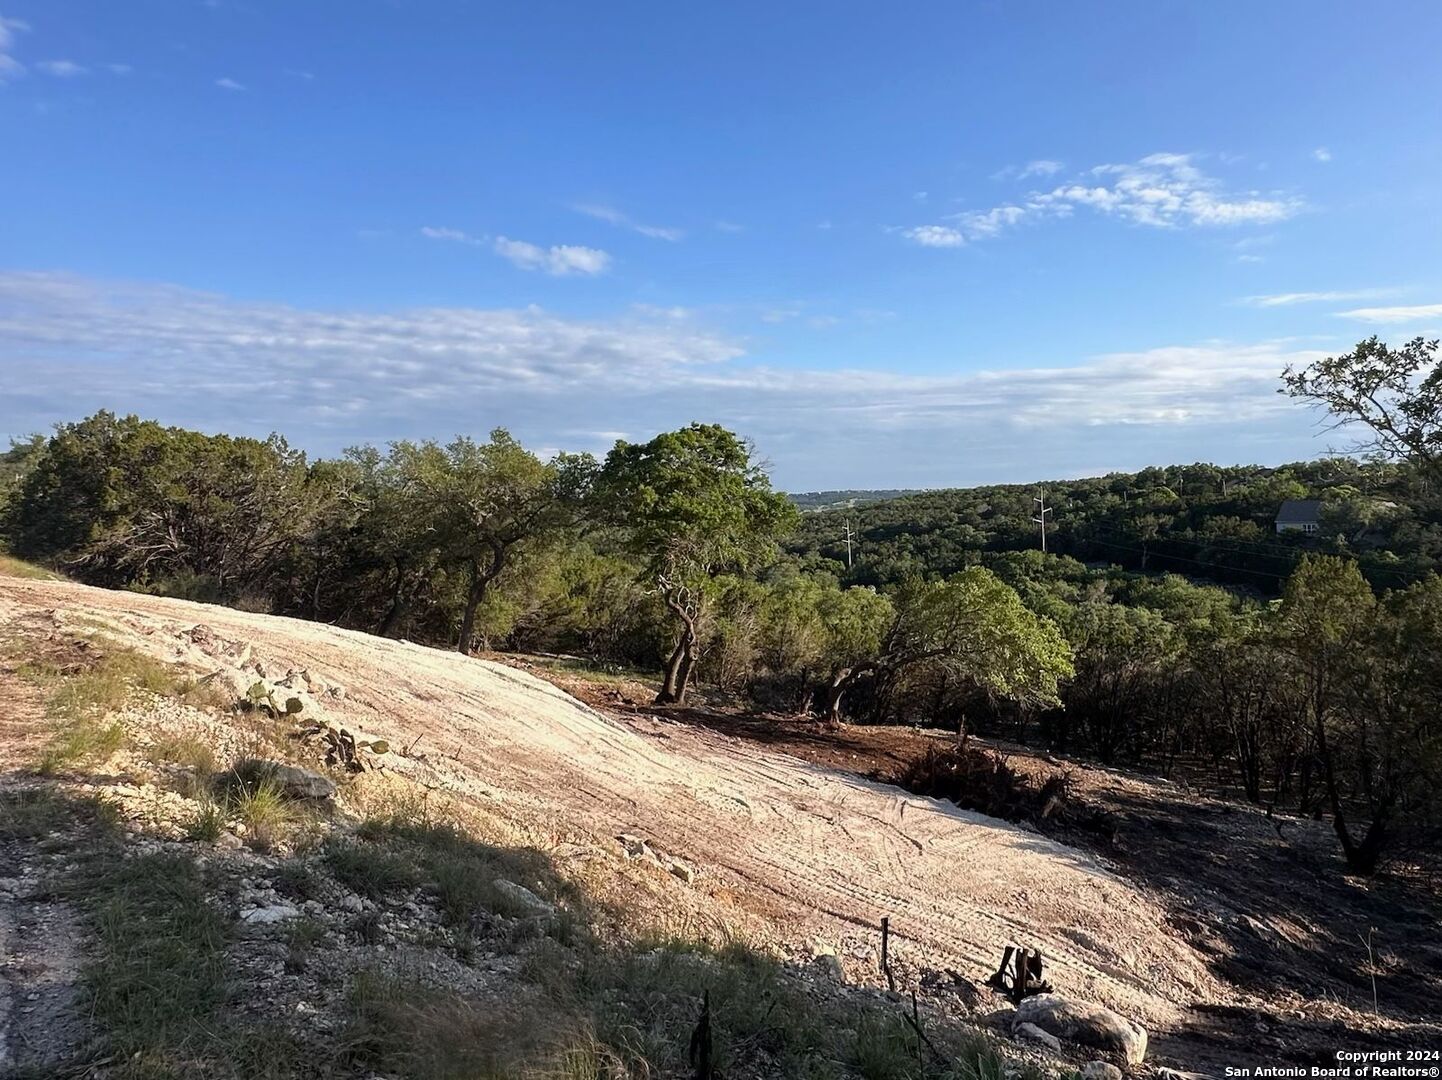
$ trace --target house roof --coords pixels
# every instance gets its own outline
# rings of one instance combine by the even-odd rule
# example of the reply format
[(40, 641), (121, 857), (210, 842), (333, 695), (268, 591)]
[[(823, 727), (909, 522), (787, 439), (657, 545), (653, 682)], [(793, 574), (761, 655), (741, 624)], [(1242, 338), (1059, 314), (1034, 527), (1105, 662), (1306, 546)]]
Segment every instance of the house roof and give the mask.
[(1276, 522), (1280, 524), (1295, 523), (1318, 523), (1322, 504), (1321, 500), (1294, 500), (1284, 500), (1276, 514)]

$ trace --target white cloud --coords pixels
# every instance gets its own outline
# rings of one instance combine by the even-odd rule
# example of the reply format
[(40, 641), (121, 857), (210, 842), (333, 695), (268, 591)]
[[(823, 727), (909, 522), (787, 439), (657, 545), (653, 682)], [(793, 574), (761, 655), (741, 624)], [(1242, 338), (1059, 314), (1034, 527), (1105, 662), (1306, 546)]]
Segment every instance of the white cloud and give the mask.
[(494, 251), (520, 268), (528, 270), (541, 270), (553, 276), (597, 275), (605, 272), (610, 266), (611, 256), (602, 250), (576, 245), (556, 245), (546, 248), (524, 241), (498, 236), (493, 243)]
[(427, 238), (432, 239), (455, 242), (471, 245), (480, 246), (488, 243), (487, 238), (473, 236), (461, 230), (448, 227), (425, 226), (419, 230), (421, 235)]
[(475, 246), (489, 246), (495, 252), (522, 269), (543, 271), (554, 276), (595, 275), (605, 272), (610, 266), (611, 256), (603, 250), (573, 245), (557, 245), (546, 248), (527, 242), (499, 236), (493, 240), (486, 236), (476, 236), (455, 228), (440, 226), (424, 226), (419, 231), (422, 236), (429, 239)]
[(852, 486), (839, 481), (935, 483), (1055, 474), (1070, 461), (1104, 461), (1110, 468), (1244, 453), (1268, 438), (1273, 461), (1307, 452), (1310, 417), (1275, 391), (1283, 366), (1308, 364), (1324, 355), (1279, 341), (1250, 344), (1215, 342), (1088, 357), (1052, 357), (1028, 366), (918, 375), (892, 370), (883, 356), (873, 369), (827, 370), (767, 366), (748, 361), (739, 342), (686, 321), (633, 313), (607, 320), (567, 319), (544, 311), (435, 308), (392, 311), (311, 310), (273, 303), (246, 302), (169, 286), (117, 284), (58, 274), (0, 272), (0, 433), (20, 434), (106, 407), (213, 430), (265, 433), (279, 427), (312, 448), (331, 452), (349, 442), (481, 431), (502, 423), (531, 445), (606, 450), (567, 440), (566, 431), (652, 433), (696, 420), (721, 422), (755, 439), (784, 482), (796, 486)]
[(599, 204), (576, 204), (572, 208), (577, 212), (619, 227), (625, 228), (648, 237), (676, 242), (684, 238), (684, 231), (676, 228), (651, 225), (639, 222), (613, 207)]
[(227, 77), (223, 77), (215, 80), (215, 85), (220, 88), (230, 91), (243, 91), (247, 88), (237, 81)]
[(35, 64), (35, 68), (46, 74), (60, 78), (70, 78), (86, 74), (88, 69), (73, 61), (65, 59), (40, 61)]
[(1425, 305), (1360, 308), (1337, 313), (1339, 317), (1380, 324), (1389, 324), (1411, 322), (1426, 319), (1442, 319), (1442, 303)]
[(955, 228), (939, 225), (923, 225), (904, 230), (904, 235), (915, 243), (922, 246), (947, 248), (965, 246), (966, 240), (962, 233)]
[(1321, 302), (1339, 302), (1375, 298), (1387, 295), (1396, 290), (1380, 289), (1369, 289), (1342, 291), (1321, 291), (1255, 295), (1243, 298), (1241, 302), (1248, 306), (1265, 308)]
[(13, 55), (17, 34), (28, 30), (30, 25), (20, 20), (0, 16), (0, 85), (23, 75), (26, 67)]
[(1049, 176), (1061, 171), (1064, 166), (1061, 162), (1045, 159), (1039, 159), (1028, 163), (1020, 169), (1017, 175), (1021, 180), (1035, 176)]
[(111, 63), (106, 65), (107, 70), (113, 74), (119, 76), (125, 76), (133, 73), (133, 66), (123, 63)]
[(1333, 157), (1332, 152), (1326, 147), (1318, 147), (1312, 151), (1311, 155), (1317, 162), (1326, 163), (1332, 161)]
[[(1214, 227), (1271, 223), (1289, 218), (1303, 206), (1295, 197), (1257, 192), (1227, 193), (1220, 182), (1199, 170), (1190, 154), (1158, 153), (1129, 164), (1104, 164), (1092, 168), (1072, 182), (1044, 191), (1035, 191), (1020, 200), (981, 211), (968, 211), (949, 216), (944, 224), (920, 226), (902, 231), (913, 241), (931, 246), (960, 246), (965, 242), (991, 237), (1025, 222), (1068, 217), (1081, 208), (1155, 228)], [(1057, 164), (1033, 162), (1032, 166)]]

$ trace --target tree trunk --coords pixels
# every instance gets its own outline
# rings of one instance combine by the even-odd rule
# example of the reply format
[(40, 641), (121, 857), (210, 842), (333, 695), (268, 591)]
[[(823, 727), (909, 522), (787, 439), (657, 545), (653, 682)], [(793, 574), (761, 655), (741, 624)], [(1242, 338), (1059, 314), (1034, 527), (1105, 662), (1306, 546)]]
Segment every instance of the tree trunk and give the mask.
[(398, 567), (389, 606), (376, 632), (379, 637), (391, 637), (404, 611), (403, 595), (404, 591), (404, 575)]
[(852, 668), (840, 668), (835, 671), (826, 692), (824, 714), (828, 724), (839, 725), (841, 721), (841, 707), (842, 699), (850, 684), (849, 680), (852, 674)]
[(471, 562), (471, 583), (468, 592), (458, 644), (458, 651), (467, 655), (471, 653), (474, 643), (474, 630), (477, 611), (484, 598), (489, 585), (501, 572), (505, 564), (506, 548), (499, 543), (494, 543), (492, 560), (489, 568), (483, 570), (478, 559)]
[(668, 587), (662, 594), (667, 607), (675, 614), (682, 624), (677, 643), (666, 663), (663, 684), (653, 704), (659, 705), (683, 703), (697, 659), (698, 633), (696, 622), (697, 614), (688, 611), (683, 601), (685, 594), (684, 589)]
[(663, 685), (655, 700), (654, 704), (682, 704), (691, 679), (691, 675), (696, 662), (696, 635), (693, 622), (686, 618), (683, 630), (673, 651), (666, 663)]
[(881, 668), (872, 662), (855, 667), (838, 668), (834, 672), (826, 693), (824, 712), (827, 722), (834, 726), (839, 726), (842, 721), (841, 710), (842, 701), (846, 692), (855, 686), (862, 675), (871, 672), (882, 672)]

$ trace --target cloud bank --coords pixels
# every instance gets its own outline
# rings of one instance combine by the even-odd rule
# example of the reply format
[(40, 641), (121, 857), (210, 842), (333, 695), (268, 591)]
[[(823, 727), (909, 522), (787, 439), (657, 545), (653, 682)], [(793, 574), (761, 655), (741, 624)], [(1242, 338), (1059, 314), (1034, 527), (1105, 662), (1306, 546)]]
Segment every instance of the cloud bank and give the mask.
[(754, 439), (782, 484), (793, 488), (943, 484), (1072, 475), (1170, 460), (1271, 458), (1307, 454), (1308, 414), (1275, 393), (1281, 367), (1314, 361), (1323, 354), (1278, 343), (1173, 346), (1011, 368), (939, 374), (870, 369), (806, 370), (753, 361), (738, 340), (685, 319), (636, 313), (607, 320), (570, 319), (537, 309), (430, 308), (388, 312), (304, 309), (277, 303), (241, 301), (172, 286), (127, 284), (45, 273), (0, 273), (0, 417), (0, 433), (18, 435), (104, 407), (213, 430), (258, 433), (280, 430), (301, 446), (328, 453), (355, 442), (483, 432), (500, 423), (531, 445), (604, 451), (619, 432), (636, 439), (695, 420), (722, 422)]

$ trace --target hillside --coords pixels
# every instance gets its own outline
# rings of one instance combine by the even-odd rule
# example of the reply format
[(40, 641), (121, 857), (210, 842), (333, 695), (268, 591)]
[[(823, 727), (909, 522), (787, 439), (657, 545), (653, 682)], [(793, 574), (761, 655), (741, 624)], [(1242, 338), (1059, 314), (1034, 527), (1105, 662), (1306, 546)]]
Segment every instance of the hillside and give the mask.
[[(848, 584), (893, 585), (910, 573), (950, 574), (983, 555), (1036, 550), (1040, 542), (1036, 500), (1044, 494), (1048, 509), (1048, 551), (1092, 564), (1148, 573), (1169, 572), (1274, 595), (1305, 552), (1322, 552), (1356, 558), (1364, 574), (1380, 589), (1405, 587), (1442, 565), (1442, 521), (1424, 479), (1404, 466), (1330, 458), (1275, 467), (1252, 466), (1176, 465), (1082, 479), (924, 491), (865, 501), (851, 510), (822, 505), (806, 517), (786, 548), (809, 564), (830, 570)], [(1275, 518), (1282, 503), (1292, 499), (1320, 500), (1323, 509), (1316, 534), (1276, 533)], [(854, 549), (849, 566), (844, 540), (849, 522)]]
[[(835, 956), (848, 981), (876, 987), (880, 920), (891, 920), (893, 966), (948, 1022), (988, 1024), (1003, 1001), (975, 991), (1010, 943), (1041, 949), (1057, 991), (1100, 1003), (1151, 1028), (1155, 1059), (1185, 1065), (1205, 1048), (1196, 1041), (1197, 1009), (1247, 1004), (1175, 926), (1154, 891), (1126, 880), (1086, 853), (1014, 825), (712, 731), (634, 712), (626, 718), (604, 715), (539, 678), (502, 665), (308, 622), (54, 582), (0, 577), (0, 625), (6, 629), (8, 699), (31, 704), (1, 730), (11, 811), (34, 786), (22, 764), (46, 738), (36, 695), (24, 689), (23, 673), (43, 656), (120, 649), (202, 677), (213, 692), (203, 704), (160, 702), (123, 711), (124, 748), (101, 756), (90, 771), (66, 764), (60, 786), (73, 799), (99, 797), (117, 809), (138, 849), (224, 868), (254, 897), (256, 880), (277, 881), (321, 839), (283, 841), (270, 851), (212, 850), (212, 843), (183, 842), (186, 815), (201, 811), (173, 758), (161, 766), (153, 749), (187, 737), (219, 764), (262, 750), (320, 768), (320, 755), (294, 733), (341, 727), (381, 741), (370, 772), (328, 771), (341, 785), (332, 830), (415, 794), (506, 840), (507, 860), (527, 865), (535, 891), (571, 896), (556, 881), (584, 882), (612, 922), (743, 940), (814, 976), (813, 957)], [(506, 993), (504, 973), (515, 967), (472, 946), (427, 959), (430, 981), (453, 991), (475, 990), (476, 964), (490, 972), (487, 993)], [(269, 1011), (318, 1011), (328, 1029), (343, 1024), (349, 981), (374, 958), (351, 946), (330, 968), (333, 986), (308, 987), (315, 1001), (283, 1001)], [(223, 705), (258, 681), (303, 706), (298, 717), (281, 715), (268, 727)], [(434, 898), (413, 890), (402, 904), (400, 926), (422, 931)], [(42, 869), (32, 864), (0, 896), (11, 908)], [(74, 971), (87, 962), (84, 948), (55, 962)], [(241, 897), (231, 911), (266, 910), (265, 900)], [(74, 905), (55, 908), (46, 919), (78, 921)], [(318, 900), (311, 907), (323, 943), (326, 914)], [(13, 928), (28, 918), (11, 909), (1, 924)], [(974, 990), (936, 994), (937, 981)], [(270, 944), (289, 940), (278, 922)]]

